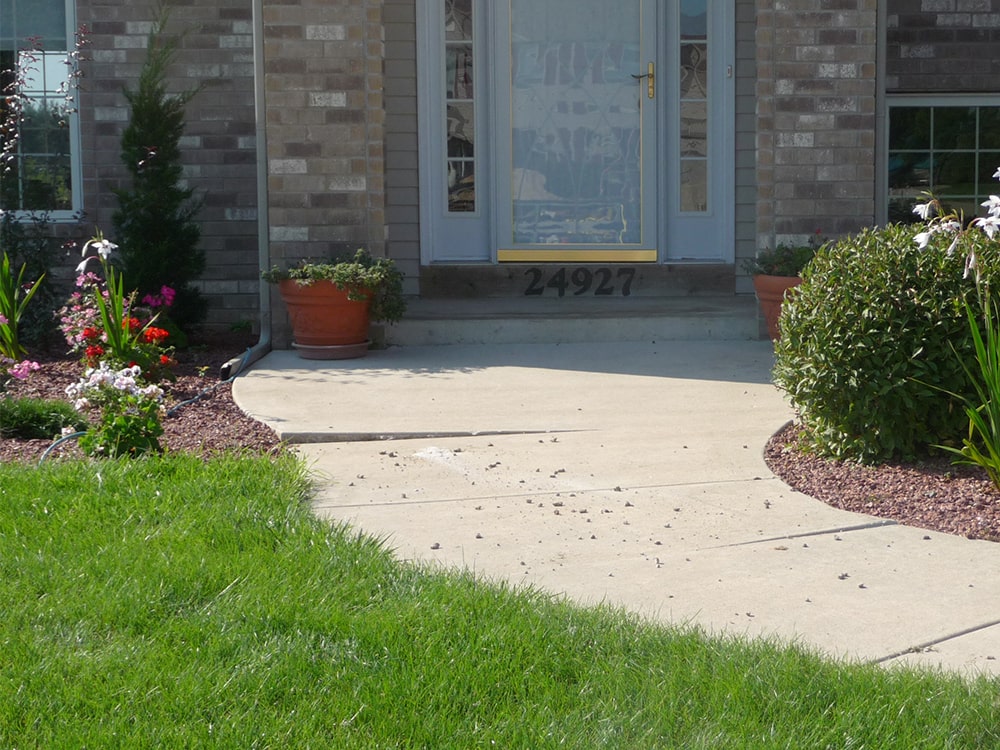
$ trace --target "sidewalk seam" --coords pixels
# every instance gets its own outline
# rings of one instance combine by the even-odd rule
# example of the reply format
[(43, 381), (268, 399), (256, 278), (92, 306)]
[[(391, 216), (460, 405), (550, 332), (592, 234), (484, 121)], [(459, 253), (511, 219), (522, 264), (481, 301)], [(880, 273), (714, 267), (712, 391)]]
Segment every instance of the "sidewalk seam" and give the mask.
[(733, 543), (699, 549), (703, 551), (736, 547), (758, 544), (833, 534), (867, 530), (899, 525), (896, 521), (887, 519), (863, 524), (812, 531)]
[(877, 659), (872, 661), (873, 664), (881, 664), (901, 657), (913, 653), (919, 653), (931, 648), (933, 646), (993, 627), (1000, 626), (1000, 620), (996, 620), (974, 626), (928, 641), (918, 644)]

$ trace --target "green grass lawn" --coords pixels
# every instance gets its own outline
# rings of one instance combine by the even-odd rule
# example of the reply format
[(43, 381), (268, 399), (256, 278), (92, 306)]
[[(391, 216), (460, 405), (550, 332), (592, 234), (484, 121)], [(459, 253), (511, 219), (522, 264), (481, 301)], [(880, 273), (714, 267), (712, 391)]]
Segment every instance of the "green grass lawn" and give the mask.
[(252, 748), (983, 748), (1000, 746), (1000, 686), (997, 682), (836, 663), (766, 642), (711, 639), (695, 631), (664, 628), (610, 609), (584, 609), (550, 596), (401, 563), (379, 541), (318, 521), (308, 511), (309, 486), (301, 465), (293, 459), (220, 458), (207, 462), (181, 456), (126, 462), (0, 466), (0, 748), (211, 747)]

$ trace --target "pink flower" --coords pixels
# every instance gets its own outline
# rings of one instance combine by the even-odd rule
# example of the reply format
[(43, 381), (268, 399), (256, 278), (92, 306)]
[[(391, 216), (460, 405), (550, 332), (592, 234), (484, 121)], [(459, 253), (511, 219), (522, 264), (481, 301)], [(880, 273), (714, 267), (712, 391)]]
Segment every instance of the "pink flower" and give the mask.
[(31, 373), (40, 370), (40, 365), (36, 362), (25, 360), (10, 367), (9, 371), (12, 376), (17, 379), (22, 380), (26, 379)]
[(0, 315), (0, 325), (7, 324), (8, 320), (1, 314)]
[(146, 294), (142, 299), (142, 303), (152, 308), (163, 307), (171, 307), (176, 295), (175, 290), (165, 285), (161, 287), (160, 294), (156, 295), (150, 294)]

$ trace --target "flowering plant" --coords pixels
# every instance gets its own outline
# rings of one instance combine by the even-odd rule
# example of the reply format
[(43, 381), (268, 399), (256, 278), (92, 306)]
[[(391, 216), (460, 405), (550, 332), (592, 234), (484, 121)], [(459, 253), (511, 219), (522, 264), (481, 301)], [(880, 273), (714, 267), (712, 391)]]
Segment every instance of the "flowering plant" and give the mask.
[[(26, 379), (31, 373), (40, 369), (39, 363), (25, 359), (19, 362), (12, 359), (0, 353), (0, 393), (2, 393), (5, 387), (11, 378), (22, 380)], [(6, 319), (0, 314), (0, 327), (6, 323)]]
[[(926, 222), (925, 229), (913, 238), (920, 248), (926, 248), (935, 234), (953, 235), (947, 253), (952, 254), (960, 248), (965, 252), (964, 278), (974, 277), (983, 318), (981, 328), (976, 311), (966, 298), (963, 302), (973, 344), (976, 363), (975, 369), (969, 366), (963, 352), (955, 351), (975, 394), (975, 398), (950, 393), (962, 402), (969, 421), (968, 432), (960, 448), (944, 445), (938, 447), (956, 456), (955, 463), (979, 466), (984, 469), (994, 485), (1000, 489), (1000, 312), (988, 282), (981, 273), (979, 250), (983, 249), (982, 238), (992, 243), (1000, 229), (1000, 196), (992, 195), (980, 205), (987, 209), (987, 216), (975, 218), (968, 226), (962, 216), (956, 212), (945, 213), (940, 202), (929, 194), (927, 202), (915, 205), (913, 212)], [(1000, 168), (992, 176), (1000, 180)]]
[[(120, 274), (116, 273), (110, 261), (110, 256), (117, 247), (99, 233), (83, 247), (84, 259), (77, 268), (76, 290), (59, 312), (62, 331), (71, 351), (80, 354), (86, 366), (95, 367), (100, 361), (108, 361), (119, 367), (138, 365), (147, 380), (156, 381), (169, 376), (173, 360), (166, 342), (170, 335), (166, 329), (153, 325), (159, 315), (173, 300), (173, 289), (163, 286), (159, 295), (144, 298), (156, 312), (135, 305), (135, 294), (125, 295)], [(99, 262), (104, 276), (87, 270), (89, 263), (95, 259)]]
[(100, 418), (80, 439), (80, 446), (88, 455), (114, 457), (135, 457), (151, 451), (159, 452), (161, 448), (158, 438), (162, 435), (163, 391), (155, 384), (143, 385), (141, 368), (137, 365), (114, 371), (105, 360), (97, 367), (88, 369), (81, 380), (67, 387), (66, 392), (78, 412), (97, 407), (100, 411)]

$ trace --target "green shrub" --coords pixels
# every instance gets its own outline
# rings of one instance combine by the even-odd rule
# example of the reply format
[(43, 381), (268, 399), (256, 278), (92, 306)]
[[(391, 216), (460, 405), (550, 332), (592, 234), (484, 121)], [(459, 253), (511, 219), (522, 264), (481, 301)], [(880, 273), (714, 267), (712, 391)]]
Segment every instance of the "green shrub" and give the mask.
[[(891, 225), (842, 239), (821, 249), (804, 273), (804, 282), (783, 307), (781, 322), (782, 337), (776, 345), (775, 383), (788, 393), (805, 429), (807, 444), (819, 454), (868, 462), (920, 455), (932, 444), (958, 444), (969, 426), (961, 402), (947, 393), (974, 395), (956, 352), (973, 352), (970, 332), (962, 302), (966, 300), (981, 312), (973, 281), (963, 278), (965, 252), (948, 252), (952, 236), (938, 234), (924, 250), (914, 242), (915, 226)], [(996, 253), (978, 233), (973, 237), (986, 280), (997, 273)]]
[(208, 302), (192, 283), (205, 269), (205, 252), (199, 246), (201, 230), (196, 218), (202, 202), (185, 183), (181, 147), (185, 126), (185, 106), (202, 88), (197, 86), (178, 93), (168, 92), (168, 74), (182, 38), (166, 34), (170, 7), (162, 4), (148, 36), (146, 56), (136, 87), (124, 92), (131, 108), (129, 122), (122, 134), (121, 157), (131, 177), (131, 185), (114, 191), (120, 205), (113, 215), (114, 237), (119, 249), (122, 272), (126, 290), (137, 290), (140, 301), (147, 294), (159, 294), (163, 285), (171, 287), (176, 295), (169, 314), (177, 325), (187, 330), (204, 320)]
[(53, 439), (59, 436), (64, 426), (76, 431), (86, 428), (87, 422), (67, 401), (30, 398), (0, 398), (0, 437), (26, 439)]

